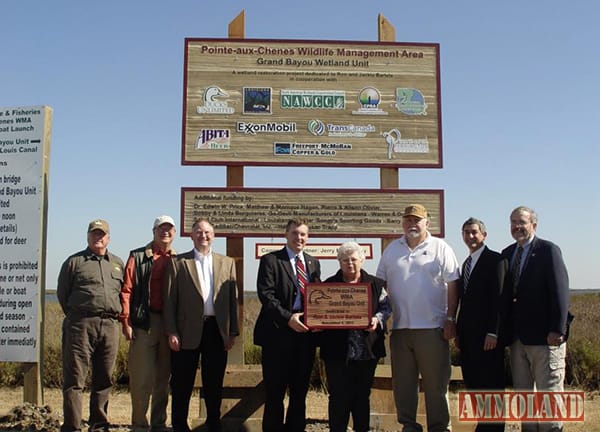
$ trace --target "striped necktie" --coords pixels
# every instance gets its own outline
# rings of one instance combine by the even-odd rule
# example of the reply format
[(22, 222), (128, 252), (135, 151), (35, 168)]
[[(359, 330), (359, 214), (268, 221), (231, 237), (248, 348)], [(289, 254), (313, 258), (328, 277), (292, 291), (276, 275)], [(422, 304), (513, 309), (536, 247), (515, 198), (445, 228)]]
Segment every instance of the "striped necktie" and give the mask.
[(305, 267), (299, 255), (297, 255), (295, 259), (296, 272), (298, 283), (298, 287), (303, 297), (305, 297), (306, 286), (308, 282), (308, 279)]
[(463, 277), (463, 282), (464, 290), (466, 291), (468, 284), (471, 271), (472, 260), (472, 256), (470, 255), (469, 255), (465, 262), (464, 272)]
[(522, 246), (518, 246), (516, 252), (516, 253), (513, 264), (512, 271), (513, 283), (513, 287), (516, 287), (518, 284), (520, 276), (522, 254), (523, 250)]

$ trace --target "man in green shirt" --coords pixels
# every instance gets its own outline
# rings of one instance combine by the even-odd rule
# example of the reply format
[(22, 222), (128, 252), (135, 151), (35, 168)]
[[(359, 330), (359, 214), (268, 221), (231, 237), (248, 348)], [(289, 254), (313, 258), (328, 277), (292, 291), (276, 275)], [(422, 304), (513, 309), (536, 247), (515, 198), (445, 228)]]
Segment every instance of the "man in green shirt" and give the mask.
[(118, 350), (120, 325), (118, 319), (121, 312), (120, 295), (123, 279), (123, 260), (106, 249), (110, 240), (109, 225), (105, 220), (97, 219), (89, 223), (87, 234), (87, 248), (70, 256), (62, 265), (59, 275), (57, 289), (58, 300), (65, 315), (63, 326), (63, 400), (64, 422), (61, 428), (62, 432), (80, 431), (82, 427), (82, 393), (88, 371), (91, 364), (91, 375), (89, 431), (107, 431), (109, 426), (107, 414), (108, 399), (112, 384), (111, 377)]

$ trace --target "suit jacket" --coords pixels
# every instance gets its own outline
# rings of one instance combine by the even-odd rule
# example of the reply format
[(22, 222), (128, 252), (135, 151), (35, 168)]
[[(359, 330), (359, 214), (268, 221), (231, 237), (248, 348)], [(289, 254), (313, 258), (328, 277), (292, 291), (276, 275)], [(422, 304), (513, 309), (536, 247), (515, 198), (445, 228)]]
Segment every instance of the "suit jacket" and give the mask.
[[(262, 306), (254, 328), (254, 344), (262, 346), (268, 344), (277, 344), (292, 331), (288, 326), (288, 322), (292, 315), (293, 302), (297, 291), (297, 280), (285, 246), (283, 249), (264, 255), (260, 261), (257, 280), (257, 293)], [(320, 262), (308, 254), (303, 253), (309, 282), (320, 282)]]
[[(463, 283), (464, 279), (460, 278), (459, 291), (459, 312), (457, 322), (457, 331), (461, 347), (467, 344), (473, 344), (478, 348), (482, 348), (485, 336), (489, 333), (496, 334), (499, 338), (499, 342), (508, 343), (503, 338), (500, 322), (500, 301), (504, 280), (505, 270), (499, 253), (491, 250), (485, 246), (475, 265), (471, 270), (468, 286), (464, 287)], [(464, 275), (464, 263), (462, 273)]]
[[(167, 267), (163, 284), (163, 296), (164, 300), (163, 313), (166, 334), (179, 335), (182, 349), (196, 349), (200, 344), (202, 335), (204, 319), (204, 301), (202, 296), (201, 283), (195, 263), (194, 250), (172, 258)], [(232, 258), (213, 252), (213, 299), (217, 323), (224, 342), (228, 337), (239, 335), (237, 304), (237, 291), (235, 263)]]
[[(553, 243), (535, 236), (524, 262), (517, 286), (513, 286), (513, 278), (511, 270), (506, 273), (504, 289), (505, 297), (503, 304), (506, 309), (506, 317), (510, 319), (513, 339), (520, 339), (524, 345), (547, 345), (547, 336), (549, 332), (566, 333), (569, 298), (569, 283), (567, 271), (559, 247)], [(517, 244), (511, 245), (502, 251), (502, 256), (508, 269)]]

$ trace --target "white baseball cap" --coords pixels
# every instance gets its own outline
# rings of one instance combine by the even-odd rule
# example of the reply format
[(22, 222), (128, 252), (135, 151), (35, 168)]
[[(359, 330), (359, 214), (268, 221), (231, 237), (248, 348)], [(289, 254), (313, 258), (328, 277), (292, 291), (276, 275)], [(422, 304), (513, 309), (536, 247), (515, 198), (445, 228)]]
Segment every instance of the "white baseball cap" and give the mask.
[(172, 217), (165, 215), (161, 215), (156, 218), (153, 225), (153, 229), (165, 223), (167, 223), (175, 227), (175, 223)]

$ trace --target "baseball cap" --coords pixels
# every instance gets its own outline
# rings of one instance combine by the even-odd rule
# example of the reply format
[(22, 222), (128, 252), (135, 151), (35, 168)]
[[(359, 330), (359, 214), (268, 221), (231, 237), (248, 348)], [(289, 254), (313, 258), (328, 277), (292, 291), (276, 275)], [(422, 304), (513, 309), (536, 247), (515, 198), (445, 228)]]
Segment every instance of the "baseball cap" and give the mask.
[(156, 218), (153, 225), (153, 229), (165, 223), (167, 223), (175, 227), (175, 223), (172, 217), (165, 215), (161, 215)]
[(109, 225), (105, 220), (99, 219), (95, 219), (89, 223), (87, 232), (89, 233), (90, 232), (94, 230), (100, 230), (106, 234), (110, 234)]
[(411, 204), (405, 208), (402, 216), (404, 217), (413, 216), (423, 219), (424, 218), (428, 218), (428, 214), (426, 209), (423, 205), (419, 204)]

